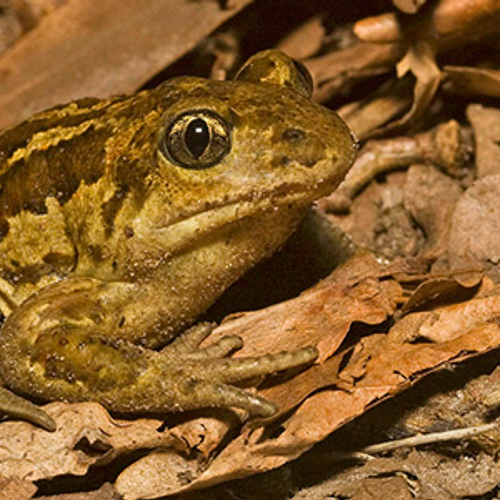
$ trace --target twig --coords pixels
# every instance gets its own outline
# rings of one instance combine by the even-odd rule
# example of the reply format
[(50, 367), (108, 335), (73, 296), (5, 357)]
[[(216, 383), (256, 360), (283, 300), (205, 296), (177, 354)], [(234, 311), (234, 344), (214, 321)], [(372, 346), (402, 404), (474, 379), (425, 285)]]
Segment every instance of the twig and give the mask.
[(391, 451), (404, 447), (412, 447), (441, 442), (454, 441), (468, 438), (497, 428), (499, 424), (496, 422), (478, 426), (465, 428), (414, 436), (407, 438), (370, 445), (359, 450), (345, 453), (338, 452), (326, 453), (321, 456), (321, 461), (340, 462), (351, 460), (359, 460), (366, 461), (376, 458), (371, 455), (379, 453)]

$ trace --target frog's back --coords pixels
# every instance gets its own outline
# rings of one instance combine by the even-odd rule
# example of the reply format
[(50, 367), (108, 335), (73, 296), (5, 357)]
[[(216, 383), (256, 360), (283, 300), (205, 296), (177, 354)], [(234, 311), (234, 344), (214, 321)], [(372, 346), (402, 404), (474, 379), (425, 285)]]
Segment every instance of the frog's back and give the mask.
[(0, 308), (4, 314), (36, 290), (69, 274), (76, 264), (76, 251), (68, 231), (63, 208), (82, 184), (91, 185), (103, 177), (105, 166), (105, 144), (111, 135), (114, 124), (109, 119), (111, 107), (120, 105), (125, 99), (102, 100), (87, 98), (44, 111), (0, 134)]

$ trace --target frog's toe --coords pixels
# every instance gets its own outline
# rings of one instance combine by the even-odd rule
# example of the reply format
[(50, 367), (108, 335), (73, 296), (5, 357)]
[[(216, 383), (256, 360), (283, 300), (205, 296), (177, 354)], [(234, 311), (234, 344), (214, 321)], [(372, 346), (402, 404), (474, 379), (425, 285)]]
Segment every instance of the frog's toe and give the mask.
[(313, 362), (318, 357), (318, 351), (314, 346), (310, 346), (293, 351), (286, 351), (274, 354), (256, 357), (242, 358), (227, 358), (209, 359), (197, 368), (197, 377), (208, 379), (221, 383), (231, 383), (261, 375), (265, 375), (285, 370)]
[(56, 430), (56, 422), (47, 413), (40, 408), (29, 401), (14, 394), (10, 391), (3, 387), (0, 387), (0, 411), (3, 412), (12, 417), (16, 417), (33, 423), (47, 430), (52, 432)]
[(204, 348), (196, 350), (191, 353), (186, 355), (186, 358), (192, 360), (197, 359), (220, 358), (226, 357), (235, 351), (241, 349), (243, 346), (243, 341), (240, 336), (232, 335), (230, 336), (225, 336), (215, 342)]
[(199, 323), (184, 331), (162, 350), (162, 352), (175, 356), (180, 356), (196, 351), (203, 340), (208, 337), (213, 330), (215, 325), (211, 323)]
[(185, 401), (178, 401), (184, 409), (193, 408), (215, 407), (228, 408), (239, 408), (247, 411), (252, 414), (264, 417), (269, 417), (275, 414), (278, 410), (278, 406), (274, 403), (256, 395), (239, 388), (224, 384), (220, 384), (209, 382), (202, 380), (191, 380), (187, 385), (185, 393), (187, 397)]

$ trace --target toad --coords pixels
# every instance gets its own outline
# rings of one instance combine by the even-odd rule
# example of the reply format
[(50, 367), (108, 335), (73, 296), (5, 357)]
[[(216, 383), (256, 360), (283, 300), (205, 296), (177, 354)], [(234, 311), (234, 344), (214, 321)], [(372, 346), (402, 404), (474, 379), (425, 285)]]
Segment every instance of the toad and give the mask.
[(107, 99), (83, 99), (45, 111), (0, 134), (0, 308), (5, 318), (0, 334), (0, 374), (5, 386), (0, 393), (0, 409), (53, 429), (55, 424), (47, 414), (21, 395), (43, 400), (98, 401), (111, 411), (127, 413), (180, 411), (208, 407), (237, 407), (263, 417), (277, 412), (276, 404), (234, 385), (240, 380), (313, 362), (317, 354), (315, 347), (248, 358), (228, 357), (243, 344), (239, 337), (226, 337), (202, 349), (198, 346), (211, 330), (204, 325), (187, 328), (222, 292), (252, 266), (270, 255), (284, 243), (313, 201), (336, 188), (354, 159), (355, 145), (351, 132), (336, 114), (310, 101), (311, 81), (306, 69), (277, 50), (268, 50), (253, 56), (232, 81), (212, 81), (191, 77), (179, 77), (132, 96)]

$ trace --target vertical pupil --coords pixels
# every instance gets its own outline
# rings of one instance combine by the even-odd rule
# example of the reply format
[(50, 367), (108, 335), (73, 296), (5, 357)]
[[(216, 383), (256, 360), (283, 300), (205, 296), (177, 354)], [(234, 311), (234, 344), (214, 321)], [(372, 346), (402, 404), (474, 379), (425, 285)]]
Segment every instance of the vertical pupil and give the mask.
[(186, 146), (190, 152), (195, 158), (199, 158), (204, 152), (209, 144), (210, 136), (209, 128), (203, 119), (198, 118), (191, 121), (187, 127), (185, 132), (184, 139)]

